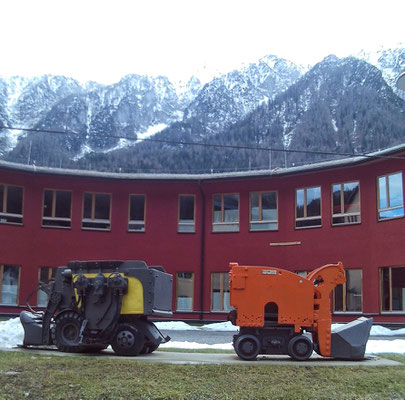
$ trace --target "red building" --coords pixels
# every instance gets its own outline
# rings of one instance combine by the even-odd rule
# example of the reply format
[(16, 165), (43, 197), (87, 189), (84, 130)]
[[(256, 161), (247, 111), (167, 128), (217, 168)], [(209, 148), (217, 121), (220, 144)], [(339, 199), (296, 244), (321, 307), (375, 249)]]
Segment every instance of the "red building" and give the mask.
[[(372, 157), (359, 157), (279, 170), (222, 174), (182, 175), (116, 174), (43, 168), (0, 162), (0, 313), (17, 314), (24, 308), (25, 298), (37, 285), (39, 280), (46, 281), (52, 276), (53, 268), (74, 260), (130, 259), (145, 260), (148, 265), (161, 265), (174, 276), (173, 310), (175, 318), (199, 320), (224, 320), (229, 307), (228, 262), (250, 265), (278, 266), (302, 274), (322, 265), (342, 261), (347, 271), (347, 283), (335, 290), (333, 297), (334, 321), (348, 321), (359, 315), (373, 316), (375, 321), (387, 323), (405, 323), (405, 230), (404, 207), (405, 144), (377, 153)], [(42, 305), (44, 298), (40, 297), (31, 301)]]

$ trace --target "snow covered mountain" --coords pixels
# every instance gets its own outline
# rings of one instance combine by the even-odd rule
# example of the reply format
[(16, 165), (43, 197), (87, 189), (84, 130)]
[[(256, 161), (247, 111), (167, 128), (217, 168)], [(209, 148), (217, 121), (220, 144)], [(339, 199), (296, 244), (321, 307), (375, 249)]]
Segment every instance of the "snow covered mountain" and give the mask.
[(204, 86), (193, 101), (185, 111), (185, 120), (196, 118), (207, 133), (214, 134), (222, 131), (243, 118), (261, 104), (275, 98), (275, 96), (283, 92), (303, 74), (304, 68), (296, 65), (286, 60), (271, 55), (260, 59), (257, 63), (251, 64), (241, 70), (236, 70), (216, 78)]
[[(373, 150), (405, 140), (405, 133), (401, 127), (405, 95), (395, 88), (395, 81), (401, 70), (405, 69), (405, 48), (362, 53), (354, 57), (340, 60), (332, 55), (309, 70), (274, 56), (268, 56), (243, 68), (217, 77), (204, 85), (194, 76), (188, 82), (172, 83), (165, 77), (155, 77), (128, 75), (113, 85), (103, 85), (93, 82), (82, 85), (73, 79), (57, 76), (46, 76), (30, 79), (19, 77), (0, 79), (0, 126), (20, 127), (59, 132), (51, 134), (2, 129), (0, 133), (0, 153), (4, 159), (23, 163), (34, 162), (38, 165), (96, 168), (101, 164), (105, 170), (112, 165), (118, 168), (124, 158), (127, 168), (152, 167), (154, 163), (163, 170), (167, 164), (180, 165), (187, 170), (199, 162), (205, 169), (208, 161), (214, 169), (220, 164), (199, 150), (166, 145), (163, 153), (161, 144), (147, 143), (138, 140), (153, 136), (160, 140), (206, 141), (242, 145), (251, 144), (287, 148), (322, 148), (334, 151), (345, 149), (356, 152)], [(257, 156), (251, 165), (261, 166), (261, 156)], [(307, 161), (295, 157), (295, 162)]]
[[(165, 77), (152, 78), (147, 76), (131, 75), (125, 77), (115, 84), (107, 86), (92, 84), (82, 87), (74, 80), (61, 77), (53, 77), (59, 81), (59, 86), (55, 83), (46, 87), (42, 84), (40, 93), (29, 79), (20, 78), (22, 83), (18, 86), (18, 77), (10, 81), (0, 80), (0, 99), (5, 105), (0, 108), (0, 124), (13, 127), (18, 126), (51, 131), (68, 131), (74, 133), (53, 138), (49, 141), (52, 151), (65, 152), (67, 157), (77, 160), (89, 153), (117, 150), (168, 127), (175, 122), (194, 120), (193, 124), (198, 126), (198, 131), (215, 134), (220, 132), (245, 116), (263, 102), (273, 98), (287, 88), (302, 75), (303, 69), (291, 63), (273, 56), (268, 56), (240, 71), (235, 71), (217, 78), (202, 87), (201, 82), (193, 76), (186, 84), (174, 85)], [(26, 159), (27, 151), (38, 161), (37, 150), (46, 153), (47, 142), (35, 134), (25, 134), (19, 131), (9, 131), (1, 150), (8, 158), (22, 162)], [(35, 79), (36, 81), (53, 83), (50, 76)], [(36, 108), (38, 112), (34, 115), (30, 112)], [(63, 93), (61, 89), (63, 85), (67, 88)], [(23, 107), (27, 112), (20, 112)], [(45, 159), (42, 153), (41, 160)]]
[(393, 89), (394, 93), (405, 100), (405, 92), (398, 89), (395, 84), (397, 79), (401, 72), (405, 70), (405, 46), (400, 46), (400, 47), (391, 49), (385, 48), (381, 48), (375, 51), (362, 51), (354, 57), (361, 59), (378, 68), (382, 73), (384, 79)]
[[(175, 143), (192, 141), (210, 145), (219, 144), (225, 147), (181, 146), (158, 143), (140, 143), (134, 148), (111, 153), (101, 159), (94, 154), (80, 165), (84, 168), (90, 164), (105, 169), (118, 167), (125, 171), (144, 171), (201, 172), (248, 169), (253, 168), (271, 168), (289, 166), (343, 157), (347, 154), (357, 154), (374, 151), (405, 142), (405, 101), (398, 97), (384, 79), (380, 70), (365, 61), (352, 57), (341, 59), (330, 55), (285, 90), (268, 102), (264, 102), (240, 120), (218, 133), (204, 131), (198, 116), (174, 124), (162, 132), (156, 134), (155, 138), (162, 141), (166, 140)], [(249, 150), (254, 148), (273, 149), (264, 151)], [(244, 149), (226, 148), (230, 145)]]
[[(79, 95), (84, 93), (83, 87), (75, 80), (61, 76), (57, 76), (45, 75), (46, 76), (37, 77), (30, 79), (22, 77), (13, 77), (6, 79), (0, 79), (0, 124), (17, 128), (22, 127), (33, 128), (43, 117), (44, 119), (53, 106), (67, 97), (71, 95)], [(5, 145), (0, 152), (6, 152), (14, 148), (22, 132), (14, 130), (9, 132), (5, 141)]]

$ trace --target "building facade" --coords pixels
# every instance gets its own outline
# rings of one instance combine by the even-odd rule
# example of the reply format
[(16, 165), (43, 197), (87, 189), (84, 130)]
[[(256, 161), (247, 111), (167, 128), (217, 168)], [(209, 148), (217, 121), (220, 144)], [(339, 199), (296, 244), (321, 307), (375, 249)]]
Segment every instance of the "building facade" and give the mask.
[[(20, 165), (0, 162), (0, 314), (18, 314), (25, 306), (25, 299), (40, 281), (50, 280), (55, 267), (63, 265), (72, 260), (143, 260), (149, 265), (161, 265), (174, 276), (173, 302), (174, 318), (196, 320), (225, 320), (229, 309), (229, 262), (237, 262), (242, 265), (276, 266), (303, 274), (325, 264), (342, 261), (346, 271), (347, 283), (335, 289), (332, 298), (332, 312), (335, 321), (347, 321), (361, 315), (373, 317), (376, 322), (397, 324), (405, 323), (405, 230), (404, 207), (405, 146), (398, 146), (373, 155), (279, 170), (207, 175), (170, 175), (120, 174), (62, 170)], [(44, 305), (46, 300), (42, 294), (31, 298), (30, 305)]]

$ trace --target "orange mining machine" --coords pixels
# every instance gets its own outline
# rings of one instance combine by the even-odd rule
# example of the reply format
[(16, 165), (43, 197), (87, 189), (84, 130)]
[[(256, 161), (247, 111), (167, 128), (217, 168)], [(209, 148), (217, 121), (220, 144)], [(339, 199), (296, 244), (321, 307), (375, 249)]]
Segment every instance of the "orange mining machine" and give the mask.
[(254, 360), (260, 354), (287, 354), (294, 359), (302, 361), (307, 360), (315, 350), (321, 356), (343, 359), (358, 360), (363, 359), (373, 320), (365, 318), (360, 318), (331, 332), (330, 295), (335, 286), (345, 282), (345, 272), (341, 262), (337, 264), (329, 264), (316, 269), (304, 277), (282, 269), (270, 267), (240, 266), (236, 263), (230, 263), (230, 305), (235, 308), (229, 313), (229, 320), (240, 328), (239, 334), (235, 335), (233, 341), (234, 348), (239, 357), (245, 360)]

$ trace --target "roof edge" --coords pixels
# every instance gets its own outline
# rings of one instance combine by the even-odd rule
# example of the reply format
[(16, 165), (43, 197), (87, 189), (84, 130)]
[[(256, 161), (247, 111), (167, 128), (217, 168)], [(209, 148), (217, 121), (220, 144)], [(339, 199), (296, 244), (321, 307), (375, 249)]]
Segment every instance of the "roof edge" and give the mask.
[(34, 174), (60, 175), (64, 176), (94, 178), (120, 180), (163, 180), (167, 181), (174, 180), (189, 181), (218, 180), (227, 179), (250, 178), (270, 176), (278, 176), (305, 173), (313, 171), (338, 168), (357, 164), (392, 156), (393, 154), (405, 152), (405, 143), (367, 154), (337, 160), (333, 160), (293, 167), (246, 171), (224, 172), (220, 173), (190, 174), (152, 173), (125, 173), (105, 172), (84, 170), (68, 169), (21, 164), (17, 163), (0, 160), (0, 169), (26, 172)]

